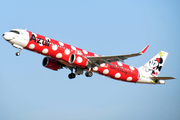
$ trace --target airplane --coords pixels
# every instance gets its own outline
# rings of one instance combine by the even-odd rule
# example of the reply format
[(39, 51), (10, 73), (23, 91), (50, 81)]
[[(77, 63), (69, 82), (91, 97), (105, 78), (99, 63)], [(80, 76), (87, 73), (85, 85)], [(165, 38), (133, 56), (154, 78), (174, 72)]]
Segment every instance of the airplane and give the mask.
[(90, 78), (93, 74), (93, 72), (117, 80), (134, 83), (157, 84), (165, 84), (165, 80), (172, 79), (176, 79), (173, 77), (158, 77), (161, 69), (167, 57), (168, 53), (164, 51), (161, 51), (155, 56), (142, 66), (138, 68), (124, 64), (124, 60), (129, 59), (127, 58), (138, 56), (144, 54), (147, 49), (150, 46), (148, 45), (141, 51), (137, 53), (121, 55), (105, 56), (101, 56), (97, 54), (70, 45), (62, 42), (57, 41), (53, 39), (35, 33), (27, 30), (19, 29), (13, 29), (8, 32), (6, 32), (2, 35), (5, 40), (10, 43), (14, 47), (20, 49), (16, 53), (16, 57), (20, 55), (21, 50), (25, 49), (47, 56), (43, 59), (42, 64), (43, 66), (52, 70), (57, 71), (64, 68), (69, 68), (71, 72), (68, 76), (70, 80), (74, 78), (78, 75), (82, 75), (84, 71), (86, 71), (85, 76)]

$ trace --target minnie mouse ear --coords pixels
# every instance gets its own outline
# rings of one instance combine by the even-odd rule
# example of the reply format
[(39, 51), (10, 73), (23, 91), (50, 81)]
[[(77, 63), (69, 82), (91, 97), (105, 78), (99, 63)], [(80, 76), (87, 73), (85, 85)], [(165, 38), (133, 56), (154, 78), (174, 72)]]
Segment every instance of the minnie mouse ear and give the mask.
[(160, 64), (163, 63), (163, 59), (161, 58), (156, 58), (156, 62), (157, 60), (159, 64), (160, 62)]

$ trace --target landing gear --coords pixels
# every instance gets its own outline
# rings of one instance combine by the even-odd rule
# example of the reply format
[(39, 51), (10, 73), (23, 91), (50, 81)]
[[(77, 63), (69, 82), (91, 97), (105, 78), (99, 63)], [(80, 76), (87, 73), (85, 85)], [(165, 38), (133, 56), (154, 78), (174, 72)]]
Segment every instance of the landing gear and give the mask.
[(72, 73), (71, 73), (68, 75), (69, 79), (72, 79), (76, 77), (76, 74)]
[(16, 56), (19, 56), (20, 54), (20, 52), (16, 52)]
[(85, 75), (87, 77), (92, 77), (93, 73), (91, 72), (86, 72)]
[(20, 48), (19, 47), (19, 52), (16, 52), (16, 56), (19, 56), (22, 49)]
[[(75, 71), (75, 73), (73, 73), (73, 70), (74, 68), (73, 67), (68, 67), (71, 70), (71, 73), (68, 75), (69, 79), (74, 79), (76, 77), (76, 75), (80, 75), (83, 74), (83, 69), (82, 68), (75, 68), (76, 71)], [(89, 71), (88, 71), (85, 74), (86, 77), (92, 77), (93, 73), (90, 71), (90, 68)], [(76, 74), (75, 73), (76, 73)]]
[(68, 68), (71, 70), (71, 73), (68, 75), (69, 79), (74, 79), (76, 76), (75, 72), (74, 74), (73, 72), (73, 68), (72, 67)]

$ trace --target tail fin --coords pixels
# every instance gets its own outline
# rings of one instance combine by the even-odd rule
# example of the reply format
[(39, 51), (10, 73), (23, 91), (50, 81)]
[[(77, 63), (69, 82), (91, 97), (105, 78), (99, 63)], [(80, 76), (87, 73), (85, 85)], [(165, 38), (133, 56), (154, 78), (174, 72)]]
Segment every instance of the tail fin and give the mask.
[(163, 51), (160, 52), (150, 60), (144, 65), (138, 69), (142, 72), (145, 73), (146, 73), (147, 76), (152, 77), (157, 77), (159, 74), (166, 59), (168, 55), (168, 53)]

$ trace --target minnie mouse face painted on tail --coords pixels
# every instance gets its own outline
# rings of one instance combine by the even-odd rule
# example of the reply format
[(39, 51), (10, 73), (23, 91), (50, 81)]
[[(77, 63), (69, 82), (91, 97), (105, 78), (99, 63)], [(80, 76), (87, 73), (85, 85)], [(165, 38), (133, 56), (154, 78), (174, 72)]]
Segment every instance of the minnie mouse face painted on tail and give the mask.
[(168, 53), (163, 51), (162, 51), (159, 53), (144, 65), (143, 68), (146, 72), (150, 73), (150, 76), (157, 77), (158, 76), (163, 65), (167, 57)]
[(159, 57), (161, 58), (157, 58), (151, 61), (149, 61), (149, 73), (150, 71), (152, 76), (157, 76), (159, 73), (162, 67), (163, 59), (164, 58)]

